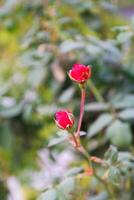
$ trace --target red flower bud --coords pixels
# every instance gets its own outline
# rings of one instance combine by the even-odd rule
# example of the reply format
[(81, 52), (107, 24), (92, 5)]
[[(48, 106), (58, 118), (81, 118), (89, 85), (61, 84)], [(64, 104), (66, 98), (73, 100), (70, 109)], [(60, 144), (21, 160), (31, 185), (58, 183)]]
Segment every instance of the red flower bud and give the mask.
[(55, 117), (55, 121), (58, 127), (62, 129), (66, 129), (71, 128), (74, 124), (74, 118), (73, 114), (69, 111), (65, 110), (61, 110), (61, 111), (56, 112)]
[(83, 83), (87, 81), (91, 76), (91, 68), (90, 66), (86, 66), (82, 64), (76, 63), (78, 64), (74, 64), (72, 68), (69, 72), (69, 74), (68, 74), (71, 79), (78, 83)]

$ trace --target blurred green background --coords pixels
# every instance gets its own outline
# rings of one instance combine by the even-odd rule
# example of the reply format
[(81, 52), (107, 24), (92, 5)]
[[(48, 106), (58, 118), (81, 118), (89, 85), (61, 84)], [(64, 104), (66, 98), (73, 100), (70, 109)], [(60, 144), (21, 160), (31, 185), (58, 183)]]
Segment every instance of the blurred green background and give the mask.
[[(86, 165), (84, 159), (73, 150), (68, 143), (53, 145), (63, 140), (66, 134), (59, 132), (56, 136), (58, 130), (54, 123), (53, 117), (56, 110), (62, 107), (72, 109), (77, 120), (79, 113), (80, 92), (78, 87), (68, 79), (67, 73), (73, 63), (79, 62), (86, 65), (90, 64), (92, 67), (92, 78), (87, 87), (87, 93), (84, 120), (81, 129), (87, 133), (82, 137), (82, 141), (91, 154), (102, 157), (110, 144), (117, 146), (119, 152), (125, 152), (132, 156), (134, 152), (133, 140), (134, 130), (134, 22), (134, 0), (127, 0), (60, 0), (0, 0), (0, 200), (33, 200), (37, 198), (41, 192), (48, 188), (53, 184), (57, 184), (64, 179), (64, 175), (68, 171), (70, 167), (80, 167)], [(91, 185), (90, 178), (78, 179), (73, 197), (66, 199), (87, 200), (93, 198), (92, 200), (100, 200), (108, 199), (103, 192), (103, 187), (94, 181)], [(133, 199), (134, 189), (134, 173), (133, 175), (134, 164), (131, 156), (126, 167), (130, 174), (122, 180), (118, 188), (109, 183), (113, 191), (116, 195), (116, 199), (126, 200)], [(101, 193), (101, 197), (91, 197)], [(65, 200), (64, 195), (57, 200)], [(51, 142), (50, 148), (46, 147)]]

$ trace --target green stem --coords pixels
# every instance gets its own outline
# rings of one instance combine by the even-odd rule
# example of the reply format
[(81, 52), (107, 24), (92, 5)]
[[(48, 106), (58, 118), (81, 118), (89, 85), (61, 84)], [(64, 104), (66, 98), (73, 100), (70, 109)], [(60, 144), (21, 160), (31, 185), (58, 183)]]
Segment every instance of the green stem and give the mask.
[(74, 141), (76, 149), (77, 148), (81, 147), (80, 146), (80, 144), (78, 140), (74, 134), (72, 134), (72, 137)]
[(92, 162), (90, 158), (91, 156), (90, 155), (82, 145), (81, 145), (84, 151), (83, 150), (83, 154), (86, 158), (90, 167), (93, 168)]
[[(81, 91), (81, 96), (80, 111), (80, 115), (78, 123), (77, 131), (76, 132), (76, 137), (73, 133), (72, 136), (76, 145), (75, 147), (78, 151), (82, 153), (86, 159), (89, 165), (93, 170), (93, 173), (97, 180), (103, 184), (107, 191), (109, 195), (110, 198), (111, 196), (111, 199), (115, 200), (114, 196), (108, 186), (106, 182), (99, 176), (98, 175), (96, 172), (94, 165), (92, 164), (91, 157), (89, 153), (87, 151), (83, 146), (80, 141), (80, 131), (83, 118), (84, 112), (85, 97), (86, 95), (85, 85), (80, 85)], [(90, 79), (88, 83), (89, 83), (89, 86), (94, 93), (94, 94), (96, 98), (99, 102), (105, 102), (105, 101), (98, 90), (97, 89), (91, 79)]]

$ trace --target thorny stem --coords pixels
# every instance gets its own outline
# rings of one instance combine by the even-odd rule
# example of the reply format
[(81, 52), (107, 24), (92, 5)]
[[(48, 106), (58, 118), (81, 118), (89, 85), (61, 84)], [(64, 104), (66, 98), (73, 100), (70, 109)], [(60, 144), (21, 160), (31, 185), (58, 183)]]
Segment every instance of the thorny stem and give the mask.
[(84, 109), (85, 99), (86, 94), (85, 87), (80, 87), (81, 89), (81, 97), (80, 110), (80, 115), (78, 123), (77, 132), (76, 130), (76, 135), (79, 139), (80, 137), (80, 131), (83, 117), (84, 113)]
[[(83, 146), (80, 141), (80, 131), (83, 118), (84, 112), (85, 98), (86, 94), (85, 85), (83, 84), (84, 85), (80, 85), (81, 92), (81, 96), (80, 111), (80, 115), (78, 123), (77, 132), (76, 130), (76, 135), (74, 134), (72, 134), (72, 138), (73, 138), (75, 144), (75, 148), (83, 154), (87, 161), (90, 167), (93, 169), (93, 173), (97, 180), (103, 184), (107, 191), (109, 195), (112, 199), (114, 199), (113, 195), (106, 183), (105, 180), (104, 180), (97, 174), (93, 164), (92, 165), (91, 157), (89, 153), (87, 151)], [(95, 95), (99, 101), (104, 102), (104, 99), (103, 98), (98, 91), (92, 82), (90, 80), (90, 84), (89, 84), (92, 90), (94, 91)]]
[[(103, 184), (106, 189), (108, 193), (111, 198), (111, 199), (115, 200), (113, 193), (109, 188), (105, 180), (102, 179), (96, 172), (94, 165), (93, 165), (91, 160), (91, 156), (84, 147), (80, 144), (82, 149), (84, 150), (80, 153), (84, 153), (83, 154), (86, 158), (89, 165), (93, 170), (93, 174), (97, 180)], [(76, 149), (78, 150), (77, 147)]]

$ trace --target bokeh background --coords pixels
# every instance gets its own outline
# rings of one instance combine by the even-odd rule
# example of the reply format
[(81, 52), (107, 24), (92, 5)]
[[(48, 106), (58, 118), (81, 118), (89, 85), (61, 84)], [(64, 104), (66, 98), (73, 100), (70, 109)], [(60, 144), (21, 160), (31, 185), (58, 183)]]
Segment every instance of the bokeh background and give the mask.
[[(134, 126), (134, 0), (128, 0), (39, 0), (0, 0), (0, 200), (34, 200), (38, 198), (42, 192), (53, 187), (60, 184), (64, 179), (66, 174), (73, 173), (72, 168), (76, 174), (86, 165), (84, 158), (80, 155), (65, 141), (66, 137), (66, 132), (59, 131), (54, 122), (53, 117), (56, 110), (62, 107), (71, 109), (74, 113), (77, 120), (79, 115), (80, 92), (78, 87), (68, 79), (67, 73), (73, 63), (79, 62), (86, 65), (90, 64), (92, 67), (92, 79), (88, 82), (86, 99), (85, 112), (82, 128), (83, 133), (82, 140), (84, 145), (92, 155), (103, 157), (110, 144), (115, 145), (120, 153), (125, 152), (127, 176), (124, 176), (117, 187), (113, 184), (116, 180), (115, 179), (109, 184), (116, 199), (127, 200), (133, 199), (134, 191), (134, 175), (133, 171), (134, 165), (133, 158), (134, 148), (133, 144)], [(57, 200), (71, 199), (76, 200), (103, 200), (108, 199), (103, 186), (90, 177), (86, 178), (78, 178), (74, 185), (72, 179), (67, 182), (60, 185), (62, 190), (69, 187), (69, 191), (73, 191), (73, 196), (65, 196), (66, 192), (59, 192)], [(50, 194), (41, 200), (54, 200), (52, 188)], [(101, 170), (99, 166), (97, 170)]]

